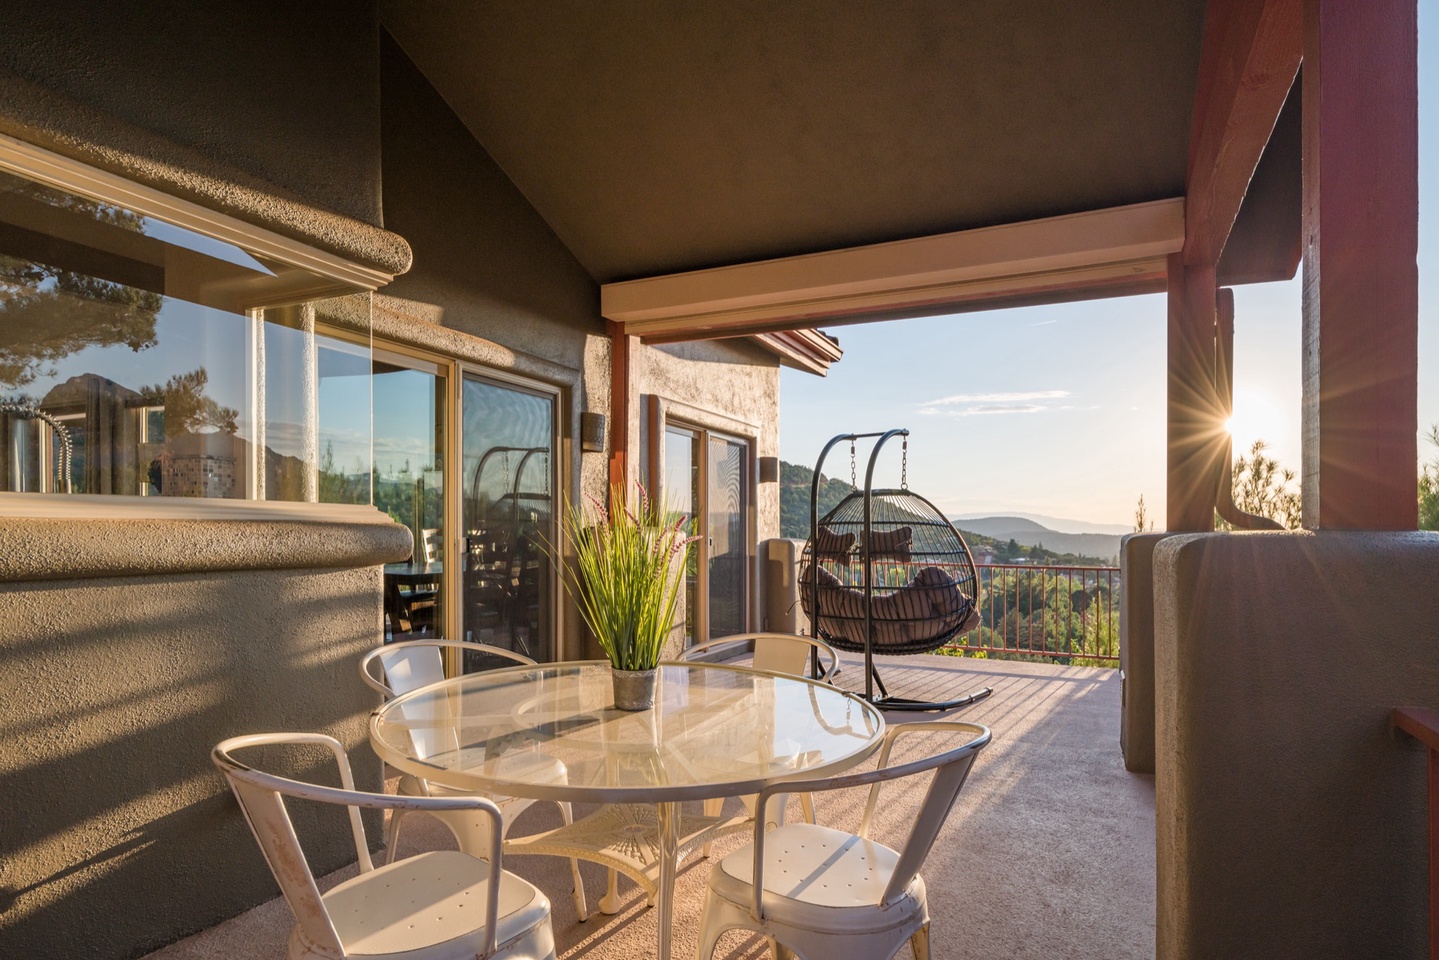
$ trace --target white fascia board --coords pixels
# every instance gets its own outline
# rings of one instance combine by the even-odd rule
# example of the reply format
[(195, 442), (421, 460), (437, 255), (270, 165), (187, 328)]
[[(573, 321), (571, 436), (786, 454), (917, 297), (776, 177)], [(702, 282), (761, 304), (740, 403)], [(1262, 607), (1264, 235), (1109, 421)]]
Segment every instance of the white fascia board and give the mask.
[(1012, 295), (1133, 278), (1161, 270), (1165, 257), (1182, 249), (1184, 234), (1184, 200), (1172, 199), (893, 242), (602, 285), (600, 310), (605, 317), (623, 324), (631, 334), (647, 335), (738, 326), (763, 321), (877, 310), (911, 304)]

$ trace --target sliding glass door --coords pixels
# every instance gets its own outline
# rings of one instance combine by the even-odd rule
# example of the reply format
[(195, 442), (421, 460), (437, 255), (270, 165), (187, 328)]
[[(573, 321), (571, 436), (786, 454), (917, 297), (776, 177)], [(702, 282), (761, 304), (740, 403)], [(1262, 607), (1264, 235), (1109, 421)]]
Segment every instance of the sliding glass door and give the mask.
[(555, 482), (556, 395), (547, 391), (466, 373), (462, 388), (462, 468), (465, 563), (462, 585), (462, 638), (512, 650), (543, 662), (556, 656), (556, 579), (546, 546), (556, 541)]
[(445, 456), (447, 427), (448, 365), (377, 348), (373, 352), (372, 377), (374, 438), (373, 443), (373, 493), (375, 506), (412, 531), (414, 550), (409, 561), (384, 565), (384, 579), (387, 640), (400, 640), (423, 636), (445, 636), (448, 598), (444, 585), (445, 501)]
[(664, 437), (664, 494), (669, 508), (689, 516), (688, 533), (698, 537), (692, 549), (685, 590), (685, 630), (688, 645), (748, 631), (750, 606), (749, 445), (745, 441), (681, 423), (666, 423)]
[(713, 639), (747, 631), (748, 587), (747, 485), (748, 445), (729, 438), (709, 433), (707, 437), (706, 556), (708, 571), (708, 617), (709, 637)]

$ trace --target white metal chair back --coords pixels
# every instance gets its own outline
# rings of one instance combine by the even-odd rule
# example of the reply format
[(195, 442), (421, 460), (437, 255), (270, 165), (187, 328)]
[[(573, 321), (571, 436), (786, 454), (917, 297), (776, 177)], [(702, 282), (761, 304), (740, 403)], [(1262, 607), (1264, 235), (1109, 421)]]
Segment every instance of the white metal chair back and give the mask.
[[(534, 665), (535, 661), (523, 655), (491, 645), (437, 638), (421, 638), (382, 645), (368, 652), (361, 660), (359, 668), (362, 679), (388, 699), (437, 683), (445, 679), (443, 650), (450, 649), (479, 652), (510, 660), (519, 665)], [(417, 729), (411, 735), (416, 757), (424, 758), (458, 748), (452, 728), (432, 730)], [(380, 674), (376, 675), (374, 664), (379, 664)]]
[[(900, 853), (900, 858), (876, 906), (890, 905), (907, 890), (927, 857), (956, 800), (977, 755), (991, 740), (991, 730), (981, 725), (957, 721), (935, 720), (894, 725), (887, 729), (875, 770), (825, 779), (789, 780), (767, 786), (759, 793), (760, 802), (764, 803), (775, 794), (795, 792), (818, 792), (865, 785), (871, 788), (857, 837), (868, 840), (881, 785), (885, 782), (933, 770), (935, 774), (914, 819), (914, 825)], [(967, 737), (963, 745), (920, 759), (890, 767), (889, 760), (894, 743), (899, 737), (919, 732), (947, 732)], [(755, 830), (752, 915), (755, 920), (763, 920), (762, 901), (765, 828), (761, 822)]]
[[(509, 660), (518, 665), (535, 665), (537, 661), (516, 652), (485, 644), (436, 638), (421, 638), (382, 645), (368, 652), (362, 659), (359, 666), (360, 674), (365, 683), (389, 699), (445, 679), (443, 653), (445, 649), (480, 652)], [(378, 662), (381, 672), (377, 677), (374, 667)]]
[(720, 648), (748, 643), (753, 643), (753, 665), (755, 669), (796, 676), (808, 676), (811, 655), (817, 653), (821, 672), (818, 679), (827, 680), (838, 665), (838, 655), (830, 645), (821, 640), (805, 636), (764, 632), (728, 636), (691, 647), (680, 655), (680, 660), (695, 660)]
[(422, 545), (424, 557), (426, 564), (434, 563), (443, 559), (443, 538), (438, 528), (422, 528)]
[[(356, 792), (352, 772), (342, 744), (332, 737), (315, 733), (278, 733), (234, 737), (221, 742), (212, 750), (212, 760), (226, 778), (282, 892), (294, 912), (301, 934), (322, 953), (338, 958), (347, 956), (299, 843), (285, 805), (285, 796), (347, 807), (361, 874), (374, 870), (359, 812), (359, 808), (437, 811), (459, 810), (482, 811), (494, 820), (493, 837), (484, 917), (486, 928), (484, 956), (495, 951), (501, 866), (501, 812), (491, 800), (472, 797), (418, 797)], [(331, 750), (339, 769), (342, 789), (301, 782), (254, 769), (232, 757), (233, 752), (255, 746), (318, 744)]]

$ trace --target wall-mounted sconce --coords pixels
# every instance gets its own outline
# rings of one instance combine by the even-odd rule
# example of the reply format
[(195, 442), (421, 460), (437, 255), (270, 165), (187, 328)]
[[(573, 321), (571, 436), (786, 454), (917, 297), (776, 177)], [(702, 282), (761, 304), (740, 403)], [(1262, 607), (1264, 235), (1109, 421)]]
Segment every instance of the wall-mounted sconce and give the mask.
[(759, 477), (759, 483), (779, 483), (780, 475), (779, 458), (774, 456), (758, 457)]
[(603, 452), (605, 448), (605, 415), (591, 412), (581, 412), (580, 434), (581, 452)]

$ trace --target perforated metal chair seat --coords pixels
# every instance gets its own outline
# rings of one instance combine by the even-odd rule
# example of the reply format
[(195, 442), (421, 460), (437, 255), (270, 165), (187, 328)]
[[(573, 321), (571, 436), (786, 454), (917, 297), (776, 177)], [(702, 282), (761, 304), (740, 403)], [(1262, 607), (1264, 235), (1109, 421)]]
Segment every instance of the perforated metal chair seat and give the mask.
[[(782, 906), (787, 923), (811, 930), (834, 933), (854, 933), (888, 928), (911, 921), (917, 915), (927, 922), (924, 879), (916, 875), (900, 900), (875, 910), (901, 856), (888, 846), (838, 830), (807, 823), (793, 823), (774, 829), (765, 840), (763, 880), (767, 911)], [(742, 909), (749, 909), (754, 862), (752, 848), (745, 847), (724, 858), (709, 876), (709, 890)]]
[[(348, 956), (410, 954), (434, 960), (472, 960), (482, 952), (484, 936), (483, 917), (490, 872), (489, 865), (456, 851), (432, 851), (389, 864), (346, 881), (322, 896), (325, 907)], [(507, 948), (538, 930), (548, 931), (549, 903), (543, 892), (510, 872), (500, 872), (496, 954), (504, 955)], [(554, 956), (552, 936), (543, 936), (521, 952), (508, 954), (516, 958)], [(294, 960), (313, 956), (297, 926), (292, 936), (289, 955)]]

